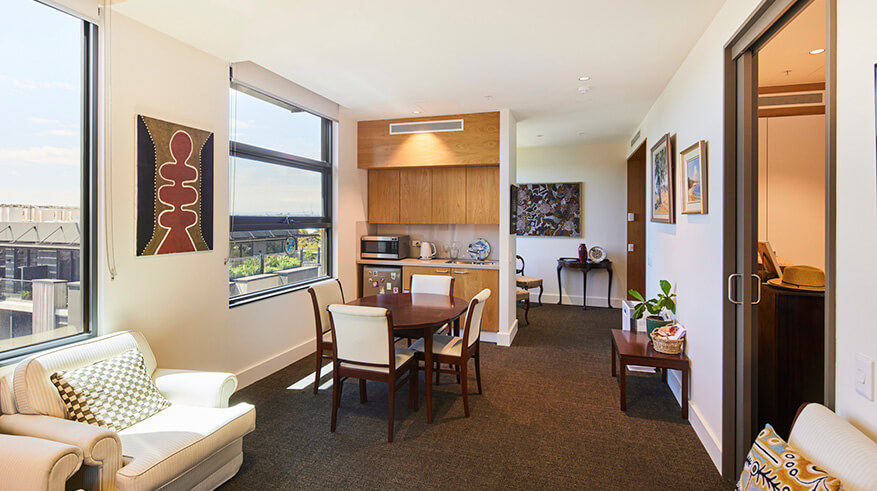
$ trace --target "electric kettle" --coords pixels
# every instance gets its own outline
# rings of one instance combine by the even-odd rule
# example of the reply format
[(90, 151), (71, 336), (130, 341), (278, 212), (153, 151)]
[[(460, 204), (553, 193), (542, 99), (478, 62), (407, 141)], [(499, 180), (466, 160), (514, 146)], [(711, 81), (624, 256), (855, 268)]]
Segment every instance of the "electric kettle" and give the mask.
[(425, 241), (421, 241), (420, 255), (420, 259), (431, 259), (435, 257), (437, 253), (437, 250), (435, 244)]

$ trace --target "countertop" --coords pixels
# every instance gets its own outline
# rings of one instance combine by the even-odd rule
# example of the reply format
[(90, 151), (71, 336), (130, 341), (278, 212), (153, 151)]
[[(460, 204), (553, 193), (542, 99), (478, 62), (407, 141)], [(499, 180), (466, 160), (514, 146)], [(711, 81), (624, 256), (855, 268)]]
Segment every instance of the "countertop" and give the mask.
[(357, 264), (388, 266), (395, 266), (399, 267), (406, 266), (427, 266), (444, 267), (456, 269), (476, 269), (499, 270), (499, 262), (494, 260), (493, 264), (451, 264), (447, 262), (450, 259), (438, 259), (424, 260), (417, 258), (408, 258), (400, 260), (372, 259), (363, 259), (361, 258), (357, 260)]

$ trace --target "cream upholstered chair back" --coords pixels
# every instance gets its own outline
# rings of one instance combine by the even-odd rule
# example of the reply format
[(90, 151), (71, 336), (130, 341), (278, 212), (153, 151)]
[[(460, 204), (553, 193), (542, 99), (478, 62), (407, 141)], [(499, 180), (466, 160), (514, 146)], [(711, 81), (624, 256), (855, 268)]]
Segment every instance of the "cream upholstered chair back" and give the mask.
[(877, 479), (877, 444), (847, 421), (824, 406), (816, 403), (810, 403), (801, 409), (793, 424), (788, 441), (789, 445), (805, 458), (842, 482), (844, 490), (873, 490)]
[(488, 289), (482, 289), (470, 302), (464, 332), (464, 337), (467, 341), (467, 346), (471, 346), (479, 340), (481, 325), (486, 302), (492, 292)]
[(393, 349), (393, 341), (387, 309), (375, 307), (354, 306), (335, 304), (328, 307), (331, 317), (335, 349), (334, 353), (339, 361), (394, 367), (390, 362), (393, 358), (390, 354)]
[(12, 382), (15, 365), (9, 365), (4, 367), (0, 367), (0, 414), (16, 414), (16, 409), (14, 399), (14, 394), (12, 386)]
[(52, 383), (50, 377), (54, 372), (71, 370), (96, 363), (119, 355), (133, 348), (137, 349), (142, 353), (147, 372), (151, 377), (156, 368), (156, 361), (152, 351), (142, 334), (131, 331), (124, 331), (39, 353), (24, 360), (16, 366), (13, 383), (15, 400), (18, 412), (26, 414), (46, 415), (61, 418), (67, 418), (67, 411), (57, 389)]
[(318, 333), (317, 335), (318, 339), (325, 333), (330, 330), (330, 322), (329, 313), (327, 307), (333, 304), (344, 304), (344, 299), (341, 284), (339, 280), (336, 279), (312, 286), (307, 290), (310, 292), (315, 311), (315, 320), (317, 324)]
[(453, 285), (454, 279), (450, 276), (428, 275), (412, 275), (411, 280), (410, 293), (419, 293), (449, 295), (453, 295)]

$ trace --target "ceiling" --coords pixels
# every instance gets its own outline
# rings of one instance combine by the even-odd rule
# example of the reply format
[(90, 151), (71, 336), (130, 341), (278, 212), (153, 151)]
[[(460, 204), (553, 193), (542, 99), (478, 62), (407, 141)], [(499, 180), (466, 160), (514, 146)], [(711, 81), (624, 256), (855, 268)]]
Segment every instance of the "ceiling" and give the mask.
[(821, 82), (825, 82), (825, 52), (811, 56), (810, 51), (825, 48), (825, 0), (815, 0), (798, 15), (760, 50), (758, 55), (759, 71), (759, 86), (771, 86)]
[[(113, 10), (230, 62), (250, 60), (344, 106), (356, 120), (413, 116), (416, 110), (424, 116), (511, 108), (518, 119), (518, 146), (567, 144), (628, 139), (725, 0), (625, 0), (551, 0), (537, 3), (521, 0), (447, 0), (443, 1), (361, 0), (308, 1), (280, 0), (113, 0)], [(591, 81), (578, 81), (580, 76), (591, 76)]]

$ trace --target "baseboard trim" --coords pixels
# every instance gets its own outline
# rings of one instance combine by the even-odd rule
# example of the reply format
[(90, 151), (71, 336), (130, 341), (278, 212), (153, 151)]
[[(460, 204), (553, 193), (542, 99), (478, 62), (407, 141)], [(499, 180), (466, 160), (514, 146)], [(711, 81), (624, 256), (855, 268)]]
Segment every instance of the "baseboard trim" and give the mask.
[(239, 372), (236, 375), (238, 379), (238, 389), (243, 388), (276, 372), (281, 369), (306, 357), (314, 353), (315, 345), (315, 340), (312, 338), (305, 342)]
[(479, 339), (482, 343), (483, 342), (497, 343), (498, 336), (498, 332), (494, 331), (486, 331), (482, 330), (480, 334)]
[[(607, 300), (605, 296), (588, 296), (587, 306), (600, 307), (607, 307)], [(582, 306), (582, 296), (571, 296), (564, 294), (562, 305), (573, 305)], [(543, 304), (557, 304), (559, 296), (554, 293), (544, 293), (542, 297)], [(530, 294), (531, 304), (538, 304), (538, 300), (539, 294), (538, 289), (530, 289)], [(623, 299), (615, 297), (611, 297), (611, 304), (613, 308), (620, 308)]]
[(518, 331), (518, 320), (516, 319), (510, 328), (509, 332), (501, 332), (497, 333), (497, 338), (496, 342), (498, 346), (502, 346), (507, 347), (511, 346), (516, 335)]
[[(701, 414), (698, 407), (693, 401), (689, 400), (689, 421), (696, 434), (709, 455), (718, 472), (721, 473), (722, 451), (720, 440)], [(682, 391), (681, 390), (681, 372), (676, 370), (670, 370), (668, 374), (668, 379), (667, 383), (677, 401), (681, 404)]]

